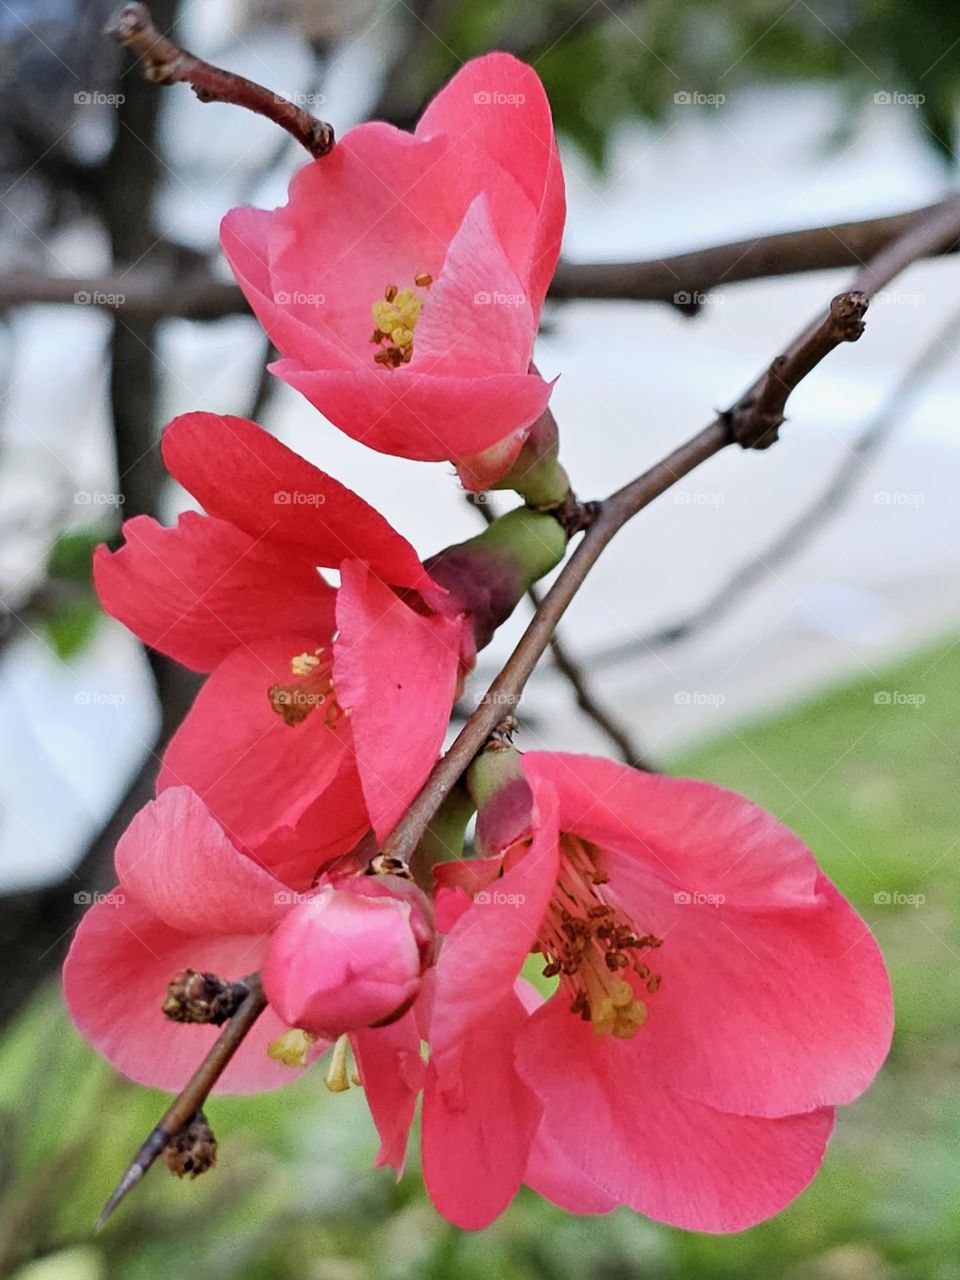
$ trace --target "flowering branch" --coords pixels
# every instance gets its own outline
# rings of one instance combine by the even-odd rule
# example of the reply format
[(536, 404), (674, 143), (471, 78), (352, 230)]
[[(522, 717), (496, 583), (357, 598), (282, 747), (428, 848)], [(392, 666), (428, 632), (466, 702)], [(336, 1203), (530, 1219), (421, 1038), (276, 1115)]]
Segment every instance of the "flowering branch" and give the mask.
[(213, 65), (184, 50), (156, 29), (147, 5), (132, 2), (119, 9), (104, 29), (107, 35), (132, 51), (142, 62), (145, 77), (156, 84), (189, 83), (200, 100), (232, 103), (264, 116), (285, 129), (314, 157), (321, 157), (329, 152), (334, 143), (334, 128), (285, 98), (246, 78)]

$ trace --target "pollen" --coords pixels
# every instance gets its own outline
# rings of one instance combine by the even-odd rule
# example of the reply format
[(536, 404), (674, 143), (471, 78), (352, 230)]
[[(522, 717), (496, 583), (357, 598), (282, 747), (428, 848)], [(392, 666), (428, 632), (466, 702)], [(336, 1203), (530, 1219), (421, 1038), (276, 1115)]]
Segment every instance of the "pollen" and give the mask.
[[(399, 288), (391, 283), (385, 289), (383, 298), (375, 300), (371, 305), (371, 311), (375, 326), (371, 339), (372, 343), (380, 348), (374, 355), (374, 361), (386, 368), (397, 368), (411, 360), (413, 351), (414, 330), (422, 309), (424, 298), (409, 287)], [(434, 280), (429, 272), (417, 272), (414, 277), (415, 287), (427, 289)]]
[(571, 998), (570, 1011), (591, 1023), (597, 1036), (611, 1035), (619, 1039), (630, 1039), (647, 1019), (647, 1006), (637, 993), (654, 994), (660, 985), (660, 976), (650, 973), (648, 953), (659, 947), (662, 940), (649, 933), (640, 933), (606, 900), (605, 889), (610, 877), (598, 863), (600, 854), (589, 845), (569, 835), (563, 837), (561, 867), (555, 894), (541, 928), (538, 946), (547, 961), (543, 975), (558, 977)]
[(291, 727), (301, 724), (315, 709), (322, 708), (322, 717), (329, 728), (334, 728), (342, 713), (336, 701), (334, 691), (332, 655), (321, 647), (311, 653), (305, 652), (295, 655), (291, 660), (291, 674), (296, 678), (293, 682), (273, 684), (266, 692), (272, 710), (281, 717), (286, 725)]
[(308, 1053), (318, 1037), (300, 1028), (291, 1028), (267, 1046), (267, 1053), (270, 1058), (292, 1068), (301, 1068), (308, 1066)]

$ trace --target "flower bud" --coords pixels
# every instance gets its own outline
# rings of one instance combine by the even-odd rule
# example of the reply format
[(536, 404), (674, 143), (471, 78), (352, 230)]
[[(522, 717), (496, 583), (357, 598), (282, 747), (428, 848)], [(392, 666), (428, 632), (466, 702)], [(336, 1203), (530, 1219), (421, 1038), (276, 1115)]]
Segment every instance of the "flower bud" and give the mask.
[(345, 1032), (390, 1023), (407, 1011), (419, 992), (422, 975), (433, 959), (434, 929), (429, 901), (414, 883), (390, 875), (369, 877), (351, 876), (321, 884), (309, 899), (295, 907), (274, 931), (262, 972), (264, 989), (275, 1012), (289, 1025), (323, 1038), (335, 1038)]

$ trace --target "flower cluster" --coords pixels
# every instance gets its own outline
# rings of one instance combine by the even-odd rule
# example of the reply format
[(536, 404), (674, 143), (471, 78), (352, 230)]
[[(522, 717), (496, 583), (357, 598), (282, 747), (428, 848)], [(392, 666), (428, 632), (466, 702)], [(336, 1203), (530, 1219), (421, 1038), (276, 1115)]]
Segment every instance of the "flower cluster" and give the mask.
[(658, 1220), (697, 1230), (736, 1231), (778, 1211), (808, 1183), (821, 1161), (837, 1108), (867, 1087), (889, 1048), (892, 1005), (884, 965), (869, 931), (794, 834), (743, 798), (703, 782), (656, 776), (594, 757), (519, 752), (497, 741), (474, 762), (467, 780), (477, 831), (469, 858), (440, 811), (410, 866), (382, 853), (387, 838), (427, 779), (476, 656), (530, 587), (564, 557), (570, 492), (547, 403), (551, 388), (530, 363), (542, 302), (557, 260), (564, 215), (563, 182), (548, 104), (534, 72), (505, 54), (469, 62), (431, 104), (412, 135), (381, 124), (362, 125), (296, 175), (282, 209), (234, 209), (223, 221), (223, 251), (281, 358), (272, 368), (337, 427), (375, 450), (424, 461), (452, 461), (467, 489), (512, 488), (526, 501), (478, 536), (423, 560), (373, 507), (251, 421), (193, 412), (168, 425), (161, 444), (166, 468), (198, 503), (170, 529), (142, 516), (124, 523), (122, 546), (97, 550), (94, 578), (105, 609), (151, 647), (207, 677), (162, 759), (155, 798), (134, 819), (115, 850), (119, 892), (97, 900), (78, 927), (63, 976), (75, 1025), (121, 1072), (148, 1086), (180, 1089), (256, 979), (267, 1006), (220, 1077), (218, 1088), (239, 1093), (276, 1088), (323, 1056), (330, 1089), (362, 1085), (380, 1138), (379, 1162), (402, 1170), (417, 1099), (422, 1098), (422, 1174), (438, 1210), (462, 1228), (488, 1225), (526, 1184), (571, 1212), (599, 1213), (624, 1204)]

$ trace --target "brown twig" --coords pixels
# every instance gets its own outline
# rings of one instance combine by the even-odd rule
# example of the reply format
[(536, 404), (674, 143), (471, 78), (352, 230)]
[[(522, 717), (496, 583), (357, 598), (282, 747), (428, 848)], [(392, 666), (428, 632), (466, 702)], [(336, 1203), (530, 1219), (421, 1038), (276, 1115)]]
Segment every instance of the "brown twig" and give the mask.
[[(602, 704), (590, 688), (589, 678), (581, 662), (573, 656), (559, 632), (555, 631), (550, 639), (549, 645), (554, 666), (569, 684), (579, 708), (614, 745), (623, 761), (648, 771), (654, 771), (654, 767), (635, 744), (628, 731)], [(485, 499), (490, 495), (469, 493), (465, 495), (469, 505), (478, 512), (489, 526), (497, 516)], [(526, 592), (535, 612), (541, 607), (543, 596), (535, 584)]]
[[(930, 213), (946, 206), (941, 204), (886, 217), (759, 237), (645, 262), (623, 263), (560, 263), (550, 286), (550, 297), (559, 300), (669, 301), (685, 312), (695, 312), (711, 288), (764, 278), (859, 265), (902, 237), (912, 227), (927, 226)], [(82, 303), (129, 316), (152, 318), (182, 318), (206, 321), (250, 311), (239, 287), (192, 268), (187, 275), (139, 268), (96, 277), (58, 277), (31, 271), (12, 272), (0, 278), (0, 311), (18, 305)], [(915, 258), (957, 252), (957, 238)]]
[(141, 1146), (127, 1168), (96, 1222), (94, 1230), (99, 1231), (129, 1192), (136, 1186), (179, 1131), (199, 1111), (219, 1078), (267, 1004), (258, 974), (246, 978), (250, 990), (237, 1012), (225, 1026), (198, 1069)]
[(234, 104), (266, 117), (286, 130), (315, 158), (328, 154), (334, 143), (334, 128), (285, 98), (246, 78), (213, 65), (181, 48), (155, 28), (147, 5), (131, 2), (118, 10), (105, 29), (105, 34), (131, 50), (142, 62), (145, 77), (156, 84), (189, 83), (202, 102), (217, 101)]

